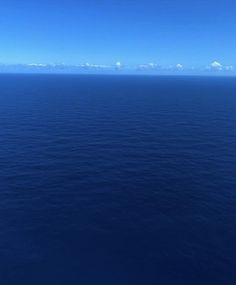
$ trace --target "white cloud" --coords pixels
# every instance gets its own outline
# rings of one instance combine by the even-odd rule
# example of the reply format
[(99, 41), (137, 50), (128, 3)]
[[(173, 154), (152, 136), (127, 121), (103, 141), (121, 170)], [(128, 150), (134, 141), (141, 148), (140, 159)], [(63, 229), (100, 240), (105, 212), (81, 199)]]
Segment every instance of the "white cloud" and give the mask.
[(27, 64), (28, 66), (33, 67), (47, 67), (48, 65), (47, 64), (43, 64), (39, 63), (41, 64), (35, 63), (30, 63), (32, 64)]
[(124, 65), (119, 61), (112, 64), (93, 64), (89, 63), (79, 64), (74, 64), (68, 65), (64, 63), (47, 63), (49, 64), (38, 63), (20, 64), (1, 66), (1, 69), (14, 69), (26, 71), (39, 72), (49, 72), (53, 71), (58, 72), (82, 72), (86, 73), (93, 72), (115, 72), (113, 71), (121, 72), (125, 71), (129, 72), (141, 72), (153, 74), (157, 73), (170, 74), (176, 73), (176, 74), (192, 72), (193, 73), (203, 73), (207, 71), (214, 73), (219, 73), (234, 74), (236, 71), (236, 66), (230, 65), (231, 64), (225, 65), (218, 61), (214, 61), (206, 66), (189, 66), (183, 65), (179, 63), (174, 65), (160, 65), (156, 63), (151, 62), (142, 64), (132, 65)]
[(208, 65), (206, 69), (213, 71), (234, 71), (234, 67), (231, 65), (227, 65), (229, 66), (224, 65), (217, 61), (215, 61), (211, 63), (209, 67)]
[(122, 66), (121, 62), (117, 61), (119, 62), (115, 62), (117, 63), (115, 65), (117, 69), (123, 68), (122, 67)]
[(223, 65), (219, 62), (215, 61), (210, 64), (210, 68), (214, 70), (222, 70), (223, 69)]
[(176, 67), (177, 70), (183, 70), (183, 68), (184, 68), (182, 64), (177, 64)]
[(161, 67), (157, 64), (153, 63), (149, 63), (147, 64), (142, 64), (138, 65), (137, 69), (140, 70), (155, 70)]
[(229, 66), (225, 66), (225, 70), (228, 71), (234, 71), (234, 67), (231, 65)]
[(87, 69), (103, 69), (110, 68), (111, 66), (103, 64), (94, 64), (87, 63), (83, 64), (76, 66), (79, 67)]

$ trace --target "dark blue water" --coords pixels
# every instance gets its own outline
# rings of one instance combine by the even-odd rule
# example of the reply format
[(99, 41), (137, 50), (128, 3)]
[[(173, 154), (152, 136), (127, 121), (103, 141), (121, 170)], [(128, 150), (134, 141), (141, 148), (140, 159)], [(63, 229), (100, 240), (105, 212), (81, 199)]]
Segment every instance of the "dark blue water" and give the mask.
[(111, 285), (199, 285), (236, 284), (236, 78), (99, 76), (47, 75), (0, 75), (0, 285), (76, 284), (87, 285), (93, 284)]

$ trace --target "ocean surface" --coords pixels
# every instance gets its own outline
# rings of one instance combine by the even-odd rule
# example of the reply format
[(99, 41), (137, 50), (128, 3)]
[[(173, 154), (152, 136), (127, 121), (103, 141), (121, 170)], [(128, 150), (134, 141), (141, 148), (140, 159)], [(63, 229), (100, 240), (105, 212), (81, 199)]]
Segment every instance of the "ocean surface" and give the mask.
[(25, 75), (2, 75), (0, 77), (0, 285), (95, 285), (232, 285), (236, 284), (236, 77), (171, 77), (139, 76)]

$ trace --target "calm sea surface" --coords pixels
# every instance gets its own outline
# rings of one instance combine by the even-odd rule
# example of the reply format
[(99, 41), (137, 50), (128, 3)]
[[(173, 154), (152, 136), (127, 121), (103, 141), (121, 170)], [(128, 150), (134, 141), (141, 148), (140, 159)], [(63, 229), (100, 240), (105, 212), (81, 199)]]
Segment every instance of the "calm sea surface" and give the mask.
[(0, 285), (95, 285), (232, 285), (236, 284), (236, 78), (108, 76), (43, 75), (0, 75)]

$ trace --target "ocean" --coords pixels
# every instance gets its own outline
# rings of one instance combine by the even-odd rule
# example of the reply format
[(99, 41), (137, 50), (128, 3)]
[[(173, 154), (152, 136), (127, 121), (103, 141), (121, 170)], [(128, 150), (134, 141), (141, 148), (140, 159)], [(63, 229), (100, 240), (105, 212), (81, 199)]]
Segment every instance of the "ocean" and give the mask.
[(71, 284), (92, 285), (96, 284), (109, 285), (236, 285), (236, 77), (200, 77), (73, 75), (27, 75), (1, 74), (0, 82), (0, 285), (62, 285)]

